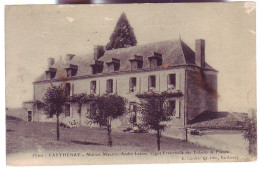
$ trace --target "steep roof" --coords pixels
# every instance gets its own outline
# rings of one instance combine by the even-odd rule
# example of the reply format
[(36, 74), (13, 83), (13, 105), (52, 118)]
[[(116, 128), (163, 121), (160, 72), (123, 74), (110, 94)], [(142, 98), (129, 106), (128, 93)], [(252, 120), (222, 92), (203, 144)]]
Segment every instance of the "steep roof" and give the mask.
[[(120, 60), (120, 69), (116, 72), (125, 71), (130, 71), (131, 69), (130, 61), (128, 60), (135, 58), (135, 55), (142, 56), (143, 58), (143, 69), (149, 69), (150, 65), (148, 57), (154, 56), (154, 52), (162, 55), (162, 67), (167, 66), (189, 65), (193, 65), (198, 66), (195, 62), (195, 52), (180, 39), (176, 40), (171, 40), (152, 43), (143, 45), (133, 46), (132, 47), (109, 50), (105, 51), (104, 55), (97, 60), (104, 62), (104, 68), (102, 73), (108, 73), (107, 64), (113, 58)], [(83, 76), (92, 75), (92, 71), (91, 64), (93, 64), (94, 57), (93, 53), (89, 55), (75, 56), (65, 64), (61, 59), (50, 68), (57, 68), (57, 72), (54, 79), (61, 79), (66, 77), (65, 65), (68, 64), (78, 65), (78, 70), (75, 76)], [(45, 72), (34, 82), (46, 80)], [(205, 68), (215, 70), (207, 64), (206, 64)]]

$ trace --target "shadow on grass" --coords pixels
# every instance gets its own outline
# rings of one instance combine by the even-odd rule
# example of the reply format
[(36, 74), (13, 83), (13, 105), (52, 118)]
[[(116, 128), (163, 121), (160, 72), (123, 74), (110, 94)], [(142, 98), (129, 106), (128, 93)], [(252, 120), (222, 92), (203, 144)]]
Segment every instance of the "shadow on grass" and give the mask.
[(104, 146), (106, 145), (98, 143), (83, 141), (71, 141), (76, 144), (89, 145), (103, 146)]

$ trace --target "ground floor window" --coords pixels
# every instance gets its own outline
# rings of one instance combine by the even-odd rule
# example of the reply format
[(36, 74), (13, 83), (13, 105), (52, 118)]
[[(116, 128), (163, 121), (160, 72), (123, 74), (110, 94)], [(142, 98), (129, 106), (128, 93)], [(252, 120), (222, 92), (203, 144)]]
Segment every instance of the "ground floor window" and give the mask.
[(176, 101), (174, 100), (169, 100), (168, 103), (168, 110), (171, 116), (175, 116), (176, 114)]
[(69, 117), (70, 115), (70, 104), (66, 104), (65, 107), (65, 117)]
[(97, 107), (96, 103), (90, 103), (90, 107), (89, 112), (91, 117), (94, 116), (96, 116), (97, 112)]
[(28, 120), (29, 122), (32, 121), (32, 111), (28, 111)]

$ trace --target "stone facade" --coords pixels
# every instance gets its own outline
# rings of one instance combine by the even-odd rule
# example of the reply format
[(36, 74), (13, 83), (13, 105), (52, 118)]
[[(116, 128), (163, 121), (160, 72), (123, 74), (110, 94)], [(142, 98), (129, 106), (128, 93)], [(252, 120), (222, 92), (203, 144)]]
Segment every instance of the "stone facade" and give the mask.
[[(187, 122), (206, 110), (213, 111), (217, 111), (217, 72), (205, 62), (205, 44), (204, 40), (196, 40), (196, 50), (200, 50), (194, 52), (181, 40), (176, 41), (170, 41), (162, 42), (140, 46), (130, 47), (126, 49), (118, 49), (110, 51), (105, 51), (101, 46), (102, 54), (98, 53), (98, 48), (94, 48), (94, 57), (86, 58), (82, 57), (76, 58), (71, 54), (64, 64), (62, 60), (55, 63), (53, 59), (49, 60), (48, 70), (42, 76), (34, 82), (34, 101), (39, 100), (41, 101), (47, 89), (51, 83), (55, 85), (63, 84), (68, 86), (71, 95), (79, 93), (96, 94), (102, 95), (106, 93), (111, 86), (111, 93), (116, 93), (128, 100), (128, 108), (130, 109), (133, 104), (140, 101), (135, 95), (138, 93), (142, 93), (150, 91), (160, 92), (165, 91), (179, 91), (183, 93), (183, 96), (171, 99), (174, 109), (173, 119), (169, 123), (164, 135), (183, 138), (185, 134), (184, 128)], [(86, 115), (90, 108), (90, 104), (83, 105), (81, 119), (77, 111), (78, 108), (76, 104), (70, 104), (67, 108), (67, 115), (63, 114), (61, 117), (69, 117), (78, 121), (83, 125), (88, 125), (88, 121)], [(34, 109), (32, 121), (57, 121), (54, 119), (48, 119), (41, 111)], [(123, 125), (129, 124), (130, 116), (127, 114), (112, 123), (113, 127), (117, 128)], [(68, 66), (72, 66), (76, 73), (72, 76), (66, 74)], [(136, 123), (140, 123), (139, 115), (137, 113), (137, 118)], [(200, 52), (196, 55), (195, 56), (195, 52)]]

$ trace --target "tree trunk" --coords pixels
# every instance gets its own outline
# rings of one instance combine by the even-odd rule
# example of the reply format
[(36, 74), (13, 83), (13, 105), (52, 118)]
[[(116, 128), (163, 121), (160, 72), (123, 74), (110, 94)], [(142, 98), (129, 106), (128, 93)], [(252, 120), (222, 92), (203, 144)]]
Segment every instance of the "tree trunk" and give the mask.
[(160, 129), (158, 129), (157, 132), (157, 143), (158, 151), (160, 151), (160, 137), (161, 137), (160, 133)]
[(112, 147), (112, 143), (111, 130), (111, 122), (109, 118), (108, 122), (109, 120), (107, 128), (108, 132), (108, 144), (111, 148)]
[(79, 122), (80, 120), (79, 125), (80, 127), (82, 123), (81, 116), (81, 109), (82, 105), (79, 105), (79, 118), (80, 119)]
[(60, 136), (59, 128), (60, 126), (59, 119), (59, 115), (57, 115), (57, 130), (56, 128), (57, 134), (57, 140), (59, 140)]

